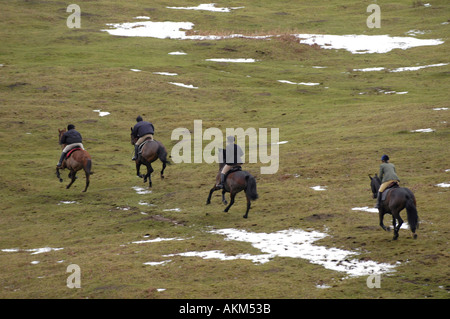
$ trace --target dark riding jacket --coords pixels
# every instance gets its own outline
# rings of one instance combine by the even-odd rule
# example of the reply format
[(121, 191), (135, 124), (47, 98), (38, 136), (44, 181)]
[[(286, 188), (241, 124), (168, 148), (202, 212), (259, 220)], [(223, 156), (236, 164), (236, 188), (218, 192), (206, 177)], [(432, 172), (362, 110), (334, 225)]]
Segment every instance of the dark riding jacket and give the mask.
[(61, 146), (62, 145), (65, 144), (70, 145), (68, 144), (78, 143), (82, 143), (82, 137), (80, 133), (74, 129), (72, 129), (64, 133), (60, 141)]
[(244, 154), (241, 148), (236, 144), (228, 144), (225, 151), (225, 163), (228, 165), (233, 165), (242, 164), (243, 162), (241, 158)]
[(133, 129), (132, 134), (135, 138), (139, 138), (145, 135), (150, 134), (154, 134), (154, 127), (152, 123), (145, 121), (140, 121), (135, 125)]

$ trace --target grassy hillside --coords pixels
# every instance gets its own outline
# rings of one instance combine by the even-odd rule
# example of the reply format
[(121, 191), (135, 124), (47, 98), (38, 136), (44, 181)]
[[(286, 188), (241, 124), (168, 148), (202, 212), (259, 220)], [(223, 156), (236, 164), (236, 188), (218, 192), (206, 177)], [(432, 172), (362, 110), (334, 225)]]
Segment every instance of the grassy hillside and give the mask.
[[(450, 5), (445, 1), (432, 1), (430, 8), (417, 1), (377, 1), (381, 8), (381, 29), (368, 29), (366, 24), (368, 1), (326, 1), (326, 5), (300, 1), (259, 1), (255, 4), (237, 1), (221, 1), (217, 7), (246, 7), (229, 13), (175, 10), (166, 6), (197, 6), (194, 1), (81, 1), (81, 29), (66, 28), (67, 5), (57, 1), (8, 1), (2, 5), (0, 24), (0, 161), (1, 165), (0, 222), (0, 298), (417, 298), (448, 298), (449, 189), (435, 186), (450, 181), (448, 110), (433, 110), (449, 107), (449, 65), (395, 73), (390, 69), (448, 63)], [(159, 179), (160, 162), (155, 162), (151, 194), (137, 194), (133, 187), (147, 187), (135, 174), (129, 132), (138, 114), (155, 124), (157, 138), (170, 150), (177, 142), (170, 139), (173, 130), (182, 126), (192, 131), (196, 120), (203, 120), (203, 128), (279, 128), (280, 136), (280, 165), (277, 174), (260, 175), (261, 162), (243, 166), (257, 178), (259, 199), (253, 203), (248, 219), (243, 219), (246, 198), (241, 192), (229, 213), (224, 213), (218, 191), (209, 206), (204, 205), (217, 171), (217, 164), (176, 164), (167, 167), (164, 181)], [(191, 251), (220, 250), (229, 255), (262, 253), (249, 243), (224, 240), (224, 236), (208, 233), (212, 229), (234, 228), (262, 234), (289, 229), (315, 230), (329, 235), (314, 244), (358, 252), (356, 258), (397, 265), (395, 273), (382, 276), (381, 289), (367, 289), (366, 276), (351, 278), (300, 258), (277, 257), (260, 266), (247, 260), (226, 261), (167, 255)], [(402, 184), (415, 192), (421, 222), (417, 240), (412, 240), (409, 230), (401, 230), (398, 242), (380, 228), (377, 214), (351, 210), (355, 207), (374, 206), (367, 174), (377, 174), (381, 155), (387, 153), (397, 168)], [(382, 54), (353, 54), (345, 50), (331, 50), (299, 43), (291, 34), (354, 34), (403, 36), (412, 29), (426, 32), (416, 38), (444, 40), (442, 45), (393, 50)], [(152, 21), (192, 21), (197, 34), (284, 35), (267, 40), (231, 39), (200, 41), (113, 36), (103, 31), (108, 23), (132, 22), (135, 16), (149, 16)], [(88, 191), (84, 194), (84, 173), (68, 191), (67, 170), (62, 184), (55, 177), (55, 166), (60, 155), (56, 129), (75, 123), (92, 158), (94, 174)], [(66, 267), (72, 263), (81, 266), (81, 289), (68, 289)], [(254, 58), (256, 63), (221, 63), (206, 61), (211, 58)], [(160, 238), (179, 238), (185, 240), (138, 244), (132, 242)], [(29, 250), (43, 247), (64, 249), (33, 255)], [(315, 86), (290, 85), (277, 80), (321, 83)], [(354, 72), (354, 68), (385, 67), (381, 72)], [(191, 84), (199, 89), (180, 88), (167, 82)], [(169, 260), (165, 265), (151, 266), (143, 263)], [(433, 128), (432, 133), (415, 133), (411, 130)], [(153, 72), (177, 72), (175, 77), (160, 75)], [(311, 186), (324, 185), (327, 191), (314, 191)], [(110, 111), (110, 115), (101, 117), (94, 110)], [(405, 94), (384, 94), (389, 91), (409, 92)], [(168, 55), (177, 50), (188, 55)], [(390, 226), (391, 218), (387, 215), (384, 223)]]

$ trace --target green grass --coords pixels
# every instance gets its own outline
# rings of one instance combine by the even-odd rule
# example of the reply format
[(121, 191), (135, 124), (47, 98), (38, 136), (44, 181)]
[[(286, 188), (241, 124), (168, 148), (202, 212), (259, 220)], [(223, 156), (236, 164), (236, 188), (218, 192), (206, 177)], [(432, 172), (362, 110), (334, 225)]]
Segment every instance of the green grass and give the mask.
[[(0, 252), (0, 298), (448, 298), (449, 189), (434, 186), (450, 180), (448, 111), (433, 111), (433, 107), (449, 107), (449, 65), (401, 73), (351, 71), (356, 68), (379, 67), (391, 68), (449, 62), (448, 25), (440, 24), (448, 20), (449, 5), (444, 1), (433, 1), (431, 9), (415, 5), (413, 1), (379, 2), (382, 12), (382, 29), (367, 29), (367, 2), (335, 0), (322, 5), (299, 1), (259, 1), (256, 5), (227, 0), (216, 6), (246, 8), (227, 14), (166, 9), (173, 2), (121, 1), (81, 2), (82, 29), (67, 29), (66, 5), (56, 1), (9, 1), (2, 5), (0, 60), (0, 187), (0, 249), (21, 248), (19, 252)], [(243, 219), (246, 199), (241, 192), (229, 213), (223, 213), (218, 191), (209, 206), (204, 205), (217, 170), (216, 164), (179, 164), (168, 166), (165, 180), (159, 180), (160, 163), (155, 164), (152, 194), (137, 195), (132, 186), (146, 186), (135, 175), (128, 132), (138, 114), (154, 123), (157, 137), (170, 150), (177, 142), (170, 139), (172, 131), (180, 126), (193, 130), (193, 120), (203, 120), (203, 128), (280, 128), (280, 140), (290, 141), (280, 146), (280, 168), (276, 175), (260, 175), (260, 164), (244, 165), (257, 178), (259, 198), (254, 204), (248, 219)], [(165, 266), (147, 266), (142, 263), (167, 260), (162, 255), (188, 251), (221, 250), (229, 255), (261, 252), (247, 243), (222, 240), (223, 236), (208, 234), (209, 227), (241, 229), (266, 233), (293, 228), (326, 232), (330, 235), (315, 244), (361, 252), (360, 258), (399, 265), (395, 273), (382, 277), (381, 289), (368, 289), (365, 277), (342, 279), (345, 275), (299, 259), (278, 257), (261, 266), (245, 260), (225, 261), (173, 256)], [(109, 23), (127, 22), (137, 15), (149, 15), (152, 21), (191, 21), (196, 31), (207, 34), (323, 33), (328, 34), (386, 34), (403, 37), (411, 28), (430, 31), (418, 38), (439, 38), (446, 42), (438, 46), (396, 50), (383, 54), (353, 55), (345, 50), (328, 50), (298, 44), (287, 36), (270, 40), (233, 39), (216, 41), (187, 41), (116, 37), (100, 31)], [(378, 215), (350, 210), (354, 207), (373, 206), (367, 174), (377, 173), (380, 156), (387, 152), (397, 167), (403, 185), (415, 191), (421, 222), (417, 240), (411, 239), (409, 231), (401, 230), (398, 242), (378, 226)], [(92, 156), (94, 173), (87, 193), (83, 193), (84, 175), (67, 191), (68, 177), (60, 184), (53, 171), (60, 154), (56, 130), (73, 122), (84, 137), (84, 144)], [(69, 289), (66, 285), (68, 264), (81, 266), (82, 289)], [(219, 58), (254, 58), (260, 61), (252, 64), (213, 63), (204, 59)], [(186, 240), (137, 245), (130, 243), (145, 238), (181, 238)], [(281, 79), (296, 82), (320, 82), (321, 86), (307, 87), (278, 83)], [(22, 250), (46, 247), (65, 249), (37, 255)], [(170, 85), (168, 80), (199, 86), (196, 91)], [(407, 95), (381, 95), (379, 90), (409, 91)], [(434, 133), (410, 133), (413, 129), (433, 127)], [(161, 71), (179, 73), (175, 78), (152, 74)], [(328, 186), (326, 192), (316, 192), (309, 188), (316, 185)], [(109, 116), (99, 117), (94, 108), (112, 112)], [(169, 56), (172, 51), (187, 51), (187, 56)], [(197, 5), (186, 0), (175, 6)], [(59, 202), (76, 200), (77, 204), (64, 205)], [(163, 210), (181, 207), (181, 213)], [(332, 288), (316, 289), (321, 282)], [(141, 200), (156, 206), (139, 206)], [(327, 66), (317, 70), (311, 66)]]

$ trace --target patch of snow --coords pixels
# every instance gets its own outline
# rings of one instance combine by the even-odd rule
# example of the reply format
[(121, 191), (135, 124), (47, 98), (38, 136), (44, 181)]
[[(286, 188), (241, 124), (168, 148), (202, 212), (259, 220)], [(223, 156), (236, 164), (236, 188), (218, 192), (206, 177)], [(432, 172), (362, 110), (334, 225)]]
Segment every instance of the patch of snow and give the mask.
[(320, 83), (305, 82), (301, 82), (297, 83), (286, 80), (278, 80), (278, 82), (283, 83), (291, 84), (296, 85), (300, 85), (313, 86), (320, 85)]
[(93, 110), (93, 112), (95, 112), (99, 113), (99, 116), (102, 117), (106, 116), (110, 114), (110, 112), (103, 111), (103, 112), (99, 109), (97, 110)]
[(251, 58), (239, 58), (235, 59), (223, 58), (215, 58), (211, 59), (206, 59), (206, 61), (219, 62), (236, 63), (252, 63), (256, 62), (256, 60)]
[(243, 8), (245, 7), (233, 7), (229, 8), (223, 7), (215, 7), (215, 3), (212, 3), (208, 4), (201, 4), (195, 7), (165, 7), (169, 9), (186, 10), (197, 10), (201, 11), (220, 12), (231, 12), (231, 10), (234, 10)]
[(411, 132), (416, 132), (423, 133), (432, 132), (436, 131), (430, 128), (425, 128), (427, 129), (423, 129), (411, 130)]
[(199, 88), (192, 85), (189, 85), (181, 83), (175, 82), (169, 82), (170, 84), (186, 88), (194, 89), (198, 89)]

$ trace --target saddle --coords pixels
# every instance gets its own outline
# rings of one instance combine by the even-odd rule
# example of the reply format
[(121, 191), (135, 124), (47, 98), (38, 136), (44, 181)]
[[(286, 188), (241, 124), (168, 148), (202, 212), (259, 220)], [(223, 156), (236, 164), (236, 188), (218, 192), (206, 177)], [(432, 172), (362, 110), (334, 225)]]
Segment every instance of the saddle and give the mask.
[(138, 154), (142, 154), (143, 147), (148, 143), (154, 140), (150, 138), (148, 138), (138, 146)]
[(82, 148), (78, 147), (71, 149), (67, 154), (65, 158), (66, 159), (68, 159), (72, 154), (74, 152), (78, 150), (82, 150)]
[(229, 174), (233, 173), (237, 171), (241, 171), (242, 169), (243, 168), (239, 165), (235, 165), (225, 174), (224, 178), (224, 182), (225, 181)]
[(383, 202), (386, 198), (388, 194), (392, 189), (396, 188), (400, 187), (399, 186), (398, 182), (391, 182), (393, 183), (389, 184), (387, 188), (383, 191), (382, 196), (382, 200)]

